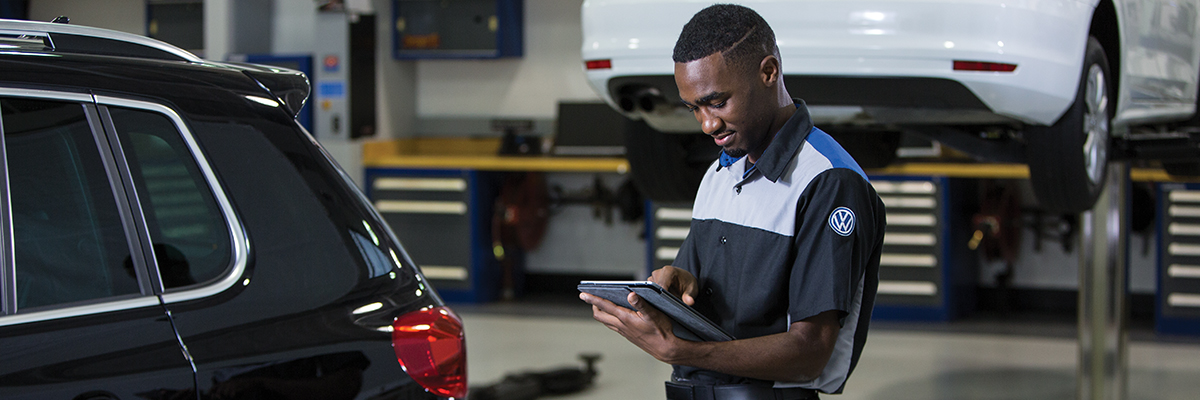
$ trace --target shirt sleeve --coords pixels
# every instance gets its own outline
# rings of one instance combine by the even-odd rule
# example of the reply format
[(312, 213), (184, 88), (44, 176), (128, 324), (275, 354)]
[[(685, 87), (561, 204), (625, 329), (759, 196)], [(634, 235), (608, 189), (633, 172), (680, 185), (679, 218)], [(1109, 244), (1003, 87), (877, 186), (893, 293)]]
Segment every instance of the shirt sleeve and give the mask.
[(789, 322), (796, 322), (830, 310), (840, 310), (839, 323), (848, 314), (858, 293), (858, 283), (862, 278), (877, 235), (876, 215), (885, 211), (877, 208), (878, 199), (870, 185), (863, 177), (850, 169), (834, 168), (819, 174), (809, 185), (798, 201), (797, 210), (797, 231), (794, 238), (796, 253), (789, 284)]
[[(683, 269), (698, 277), (700, 272), (697, 269), (697, 256), (695, 252), (695, 242), (693, 233), (697, 232), (696, 223), (693, 219), (688, 234), (685, 238), (680, 247), (672, 264), (674, 267)], [(654, 267), (658, 268), (659, 266)]]

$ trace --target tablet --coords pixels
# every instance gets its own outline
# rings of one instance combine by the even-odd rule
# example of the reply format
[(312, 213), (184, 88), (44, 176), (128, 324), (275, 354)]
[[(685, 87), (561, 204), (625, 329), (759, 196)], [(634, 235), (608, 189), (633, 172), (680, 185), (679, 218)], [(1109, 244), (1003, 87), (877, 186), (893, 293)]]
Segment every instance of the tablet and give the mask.
[(600, 297), (632, 310), (633, 308), (628, 302), (628, 293), (633, 292), (670, 317), (673, 322), (673, 330), (676, 336), (687, 340), (698, 341), (728, 341), (736, 339), (691, 307), (685, 304), (677, 297), (667, 291), (656, 283), (645, 281), (581, 281), (578, 286), (578, 290)]

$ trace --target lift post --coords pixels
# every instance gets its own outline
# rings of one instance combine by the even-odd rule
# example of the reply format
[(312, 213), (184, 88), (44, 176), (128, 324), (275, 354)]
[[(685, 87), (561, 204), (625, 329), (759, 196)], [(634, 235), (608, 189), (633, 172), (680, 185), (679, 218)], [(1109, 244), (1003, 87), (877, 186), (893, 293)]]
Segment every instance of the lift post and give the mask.
[(1127, 374), (1128, 368), (1127, 345), (1128, 298), (1127, 283), (1127, 260), (1130, 170), (1126, 161), (1115, 161), (1108, 165), (1107, 178), (1099, 198), (1093, 208), (1081, 214), (1080, 256), (1078, 314), (1079, 356), (1077, 383), (1077, 398), (1081, 400), (1122, 400), (1128, 397)]

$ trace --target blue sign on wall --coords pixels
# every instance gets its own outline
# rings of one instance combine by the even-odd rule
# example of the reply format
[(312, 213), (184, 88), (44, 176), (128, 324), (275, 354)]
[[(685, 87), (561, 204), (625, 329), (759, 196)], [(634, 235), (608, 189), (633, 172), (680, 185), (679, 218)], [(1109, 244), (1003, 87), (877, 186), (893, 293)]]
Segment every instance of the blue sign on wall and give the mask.
[(323, 82), (318, 84), (318, 97), (325, 98), (341, 98), (345, 96), (345, 84), (341, 81), (335, 81), (333, 82)]

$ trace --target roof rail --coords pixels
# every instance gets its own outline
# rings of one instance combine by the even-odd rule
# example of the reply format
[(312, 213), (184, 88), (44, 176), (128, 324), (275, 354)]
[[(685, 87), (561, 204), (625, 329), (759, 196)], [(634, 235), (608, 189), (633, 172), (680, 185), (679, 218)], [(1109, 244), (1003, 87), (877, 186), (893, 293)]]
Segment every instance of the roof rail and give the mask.
[(41, 38), (48, 48), (56, 52), (109, 55), (144, 58), (173, 59), (194, 62), (204, 61), (190, 52), (164, 42), (139, 35), (112, 30), (92, 27), (67, 25), (68, 24), (4, 19), (0, 19), (0, 35), (28, 38)]

